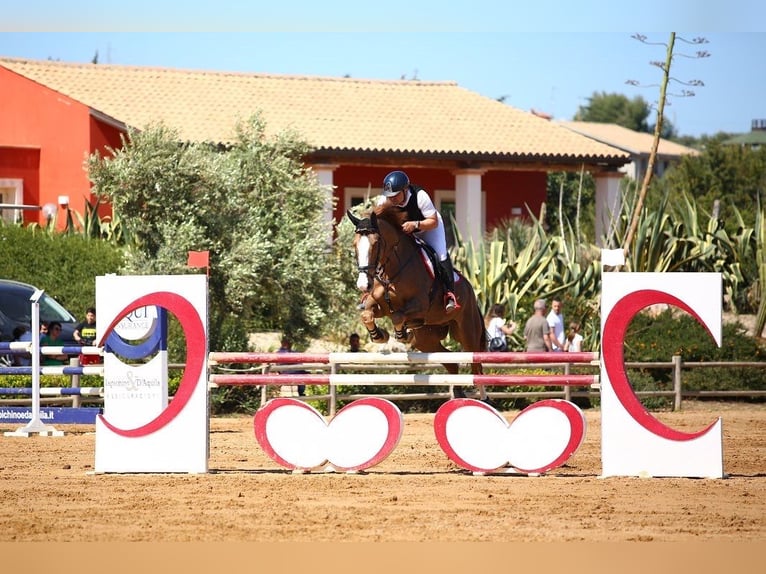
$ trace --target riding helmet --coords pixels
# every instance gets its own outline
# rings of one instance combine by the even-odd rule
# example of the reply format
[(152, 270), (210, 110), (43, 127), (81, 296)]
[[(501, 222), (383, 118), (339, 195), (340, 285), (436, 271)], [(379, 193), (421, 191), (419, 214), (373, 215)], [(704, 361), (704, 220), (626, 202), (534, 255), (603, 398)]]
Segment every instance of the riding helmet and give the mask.
[(408, 176), (402, 171), (393, 171), (384, 178), (383, 185), (383, 195), (387, 197), (392, 197), (408, 187), (410, 182)]

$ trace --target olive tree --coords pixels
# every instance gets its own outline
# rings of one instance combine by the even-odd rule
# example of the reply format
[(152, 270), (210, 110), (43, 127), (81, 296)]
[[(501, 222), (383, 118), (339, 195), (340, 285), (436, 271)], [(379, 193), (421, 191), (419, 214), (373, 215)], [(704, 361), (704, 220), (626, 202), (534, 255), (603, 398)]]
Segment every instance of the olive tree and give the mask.
[(309, 147), (293, 133), (283, 133), (268, 138), (260, 115), (236, 126), (236, 140), (228, 146), (181, 142), (177, 132), (161, 124), (130, 132), (119, 149), (110, 150), (111, 157), (90, 156), (89, 171), (95, 194), (108, 200), (133, 239), (124, 272), (136, 274), (185, 274), (188, 251), (210, 251), (209, 289), (211, 348), (222, 349), (222, 328), (233, 319), (247, 327), (282, 331), (299, 341), (320, 334), (327, 314), (348, 297), (346, 259), (334, 252), (345, 247), (331, 244), (332, 229), (323, 216), (328, 193), (302, 161)]

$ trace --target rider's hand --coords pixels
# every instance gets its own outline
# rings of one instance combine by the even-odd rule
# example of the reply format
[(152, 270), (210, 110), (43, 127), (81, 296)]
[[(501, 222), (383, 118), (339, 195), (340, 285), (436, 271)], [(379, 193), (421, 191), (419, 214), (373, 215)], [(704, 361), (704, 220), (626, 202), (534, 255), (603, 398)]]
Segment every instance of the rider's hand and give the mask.
[(415, 221), (407, 221), (403, 223), (402, 228), (405, 233), (410, 234), (418, 230), (419, 228), (419, 222)]

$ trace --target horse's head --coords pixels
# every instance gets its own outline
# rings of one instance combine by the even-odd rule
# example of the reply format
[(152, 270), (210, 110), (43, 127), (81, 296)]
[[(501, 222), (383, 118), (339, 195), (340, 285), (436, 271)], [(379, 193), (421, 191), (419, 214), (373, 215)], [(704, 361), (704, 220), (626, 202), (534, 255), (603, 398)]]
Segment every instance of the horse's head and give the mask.
[(378, 226), (377, 217), (374, 211), (366, 218), (357, 218), (349, 209), (346, 214), (355, 226), (354, 246), (358, 268), (357, 286), (361, 291), (368, 292), (372, 289), (380, 255), (380, 232)]

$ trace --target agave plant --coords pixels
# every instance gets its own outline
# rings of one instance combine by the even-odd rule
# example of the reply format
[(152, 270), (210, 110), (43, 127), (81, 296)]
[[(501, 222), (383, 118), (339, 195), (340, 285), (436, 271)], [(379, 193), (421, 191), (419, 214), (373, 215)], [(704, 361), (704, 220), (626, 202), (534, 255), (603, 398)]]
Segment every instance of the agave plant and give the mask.
[(755, 284), (754, 297), (758, 302), (755, 333), (758, 337), (762, 333), (766, 324), (766, 299), (763, 295), (766, 284), (766, 229), (763, 209), (759, 208), (756, 215), (755, 226), (756, 249), (755, 256), (758, 273), (758, 280)]
[(111, 216), (101, 217), (98, 212), (99, 205), (101, 204), (101, 200), (97, 197), (93, 202), (86, 200), (85, 205), (85, 211), (82, 215), (78, 212), (75, 213), (82, 235), (89, 239), (98, 239), (107, 241), (117, 245), (125, 245), (132, 242), (130, 238), (126, 233), (126, 229), (118, 215), (115, 213)]

